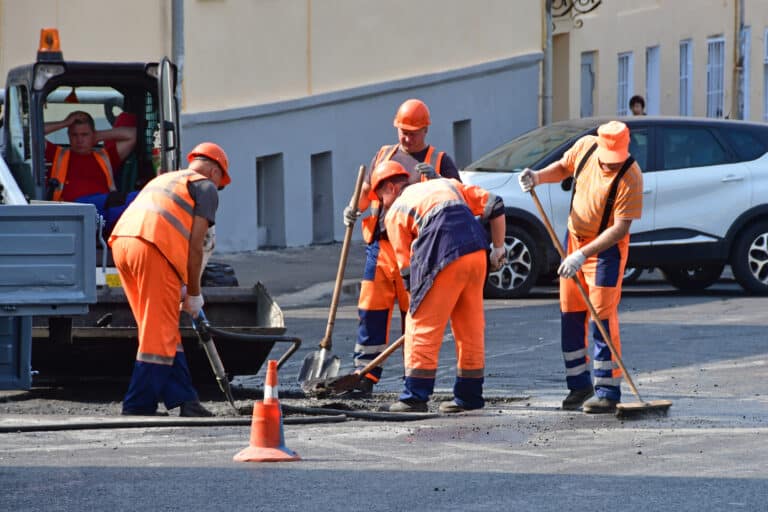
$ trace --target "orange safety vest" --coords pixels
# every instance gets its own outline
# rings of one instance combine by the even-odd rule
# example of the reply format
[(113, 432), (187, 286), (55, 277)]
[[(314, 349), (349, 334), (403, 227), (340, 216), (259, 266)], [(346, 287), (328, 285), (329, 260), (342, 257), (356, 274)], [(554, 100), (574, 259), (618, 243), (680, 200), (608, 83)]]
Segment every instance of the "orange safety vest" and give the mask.
[[(58, 146), (56, 150), (50, 173), (51, 180), (57, 180), (58, 184), (54, 190), (52, 200), (57, 201), (61, 200), (69, 166), (70, 149), (64, 147)], [(107, 153), (104, 149), (98, 148), (92, 151), (93, 155), (104, 174), (107, 182), (109, 191), (116, 191), (111, 163)]]
[(137, 237), (154, 244), (173, 266), (184, 284), (188, 282), (187, 266), (189, 250), (189, 241), (193, 223), (195, 203), (190, 194), (186, 184), (208, 178), (191, 170), (181, 170), (162, 174), (149, 182), (121, 216), (110, 237), (110, 244), (116, 237)]
[[(373, 242), (381, 211), (381, 203), (377, 200), (371, 200), (369, 207), (370, 215), (362, 219), (361, 225), (363, 238), (365, 242), (369, 244)], [(429, 146), (423, 162), (427, 163), (433, 167), (438, 175), (442, 174), (440, 168), (444, 152), (435, 150), (434, 146)], [(372, 171), (380, 162), (391, 160), (398, 150), (399, 144), (382, 146), (376, 156), (374, 165)], [(426, 177), (422, 176), (420, 181), (427, 181)], [(413, 169), (406, 169), (409, 173), (413, 173)]]

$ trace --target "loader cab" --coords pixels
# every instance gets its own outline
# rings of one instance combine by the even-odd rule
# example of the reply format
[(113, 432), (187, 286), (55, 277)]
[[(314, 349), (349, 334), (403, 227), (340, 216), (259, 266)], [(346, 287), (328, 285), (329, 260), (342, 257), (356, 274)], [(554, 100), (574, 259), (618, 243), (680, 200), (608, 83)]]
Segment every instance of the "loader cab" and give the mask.
[(50, 189), (46, 179), (51, 163), (45, 160), (46, 139), (52, 143), (65, 146), (69, 144), (66, 128), (45, 136), (44, 123), (63, 120), (70, 113), (77, 110), (87, 111), (94, 119), (97, 130), (112, 128), (123, 113), (132, 114), (137, 129), (137, 143), (115, 176), (115, 185), (121, 192), (131, 192), (139, 189), (159, 172), (178, 169), (180, 159), (178, 108), (176, 95), (176, 67), (167, 59), (151, 63), (70, 62), (64, 60), (61, 51), (55, 48), (43, 49), (42, 45), (35, 63), (12, 69), (8, 74), (4, 93), (2, 131), (2, 155), (20, 189), (29, 200), (50, 200)]

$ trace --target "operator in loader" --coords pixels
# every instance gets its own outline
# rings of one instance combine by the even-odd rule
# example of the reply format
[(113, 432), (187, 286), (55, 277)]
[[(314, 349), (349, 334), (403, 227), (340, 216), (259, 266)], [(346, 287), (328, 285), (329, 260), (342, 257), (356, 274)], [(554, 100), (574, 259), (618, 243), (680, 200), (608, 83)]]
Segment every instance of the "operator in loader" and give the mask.
[[(114, 127), (108, 130), (96, 130), (93, 118), (85, 111), (73, 111), (62, 121), (45, 123), (45, 135), (67, 127), (69, 147), (59, 146), (46, 140), (45, 159), (52, 164), (48, 176), (48, 185), (51, 200), (58, 201), (84, 202), (94, 204), (107, 222), (109, 232), (128, 202), (134, 198), (135, 193), (128, 197), (117, 191), (120, 167), (133, 150), (137, 140), (135, 116), (122, 112)], [(104, 141), (104, 148), (97, 147), (98, 141)]]
[(404, 390), (397, 401), (388, 408), (392, 412), (425, 412), (434, 387), (440, 347), (449, 319), (456, 345), (457, 365), (453, 401), (440, 403), (440, 412), (453, 413), (482, 408), (484, 404), (482, 389), (484, 378), (484, 328), (483, 289), (486, 276), (487, 233), (475, 217), (489, 221), (492, 241), (490, 264), (496, 270), (503, 264), (505, 255), (504, 240), (506, 224), (502, 199), (478, 186), (470, 186), (453, 179), (437, 179), (411, 184), (411, 175), (396, 161), (386, 161), (379, 164), (372, 173), (370, 199), (376, 198), (387, 210), (385, 225), (404, 285), (411, 295), (405, 326), (404, 361), (405, 371)]
[[(358, 304), (359, 324), (357, 338), (354, 350), (354, 365), (359, 371), (385, 349), (388, 341), (392, 315), (396, 301), (399, 306), (401, 319), (405, 318), (408, 307), (408, 296), (398, 273), (396, 260), (384, 226), (384, 212), (380, 202), (371, 191), (371, 172), (380, 162), (391, 161), (399, 162), (409, 174), (412, 183), (434, 177), (422, 174), (420, 169), (432, 170), (442, 177), (460, 179), (458, 171), (452, 159), (445, 153), (426, 143), (426, 137), (431, 120), (429, 110), (425, 103), (417, 99), (409, 99), (399, 106), (392, 125), (397, 128), (398, 144), (382, 146), (373, 159), (364, 183), (357, 208), (346, 207), (344, 211), (344, 222), (346, 226), (354, 225), (357, 217), (367, 210), (371, 213), (362, 222), (363, 239), (367, 244), (365, 265)], [(377, 367), (362, 378), (356, 391), (350, 396), (368, 396), (382, 375), (382, 367)]]
[(180, 416), (212, 416), (202, 405), (192, 383), (179, 332), (180, 308), (196, 319), (205, 303), (201, 294), (201, 276), (203, 271), (206, 234), (214, 224), (219, 191), (231, 182), (227, 155), (218, 144), (206, 142), (198, 145), (188, 155), (188, 169), (164, 173), (150, 181), (128, 207), (118, 222), (109, 240), (120, 279), (139, 329), (139, 345), (131, 381), (123, 403), (123, 415), (155, 415), (160, 400), (168, 410), (180, 407)]
[[(614, 413), (621, 398), (620, 386), (623, 375), (601, 333), (589, 316), (588, 308), (572, 277), (576, 276), (582, 283), (619, 356), (621, 352), (618, 313), (623, 276), (628, 254), (630, 226), (633, 220), (641, 218), (643, 181), (640, 168), (629, 155), (630, 131), (624, 123), (612, 121), (598, 127), (597, 136), (588, 135), (580, 139), (557, 161), (538, 171), (524, 169), (519, 176), (520, 188), (526, 193), (538, 184), (559, 182), (570, 176), (574, 177), (571, 207), (565, 246), (567, 255), (557, 271), (560, 277), (561, 340), (566, 372), (566, 381), (569, 393), (562, 403), (563, 410), (578, 410), (581, 406), (585, 413)], [(594, 386), (588, 366), (588, 328), (591, 324), (593, 333)], [(596, 399), (583, 403), (597, 392)]]

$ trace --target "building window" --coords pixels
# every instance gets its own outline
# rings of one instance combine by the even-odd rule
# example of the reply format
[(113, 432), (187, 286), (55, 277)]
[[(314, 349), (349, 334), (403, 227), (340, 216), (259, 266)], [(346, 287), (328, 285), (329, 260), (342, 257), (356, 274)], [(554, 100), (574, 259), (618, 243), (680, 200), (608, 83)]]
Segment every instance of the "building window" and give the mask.
[(633, 56), (632, 51), (618, 54), (618, 68), (617, 91), (617, 115), (629, 115), (629, 100), (633, 93)]
[(660, 46), (646, 47), (646, 113), (650, 115), (658, 115), (661, 113), (660, 104)]
[(679, 114), (682, 116), (689, 116), (693, 115), (693, 54), (692, 56), (693, 48), (692, 41), (689, 39), (680, 41), (679, 51), (680, 49), (679, 74)]
[(750, 66), (751, 44), (751, 27), (745, 25), (741, 32), (741, 46), (742, 70), (741, 83), (739, 89), (739, 119), (750, 119)]
[(768, 29), (766, 29), (764, 35), (764, 78), (763, 111), (763, 120), (768, 122)]
[(724, 37), (708, 38), (707, 76), (706, 103), (706, 117), (722, 118), (724, 109), (724, 68), (725, 48)]
[(590, 117), (594, 115), (594, 91), (596, 79), (596, 74), (595, 65), (597, 53), (593, 51), (589, 52), (584, 52), (581, 54), (580, 101), (580, 117)]

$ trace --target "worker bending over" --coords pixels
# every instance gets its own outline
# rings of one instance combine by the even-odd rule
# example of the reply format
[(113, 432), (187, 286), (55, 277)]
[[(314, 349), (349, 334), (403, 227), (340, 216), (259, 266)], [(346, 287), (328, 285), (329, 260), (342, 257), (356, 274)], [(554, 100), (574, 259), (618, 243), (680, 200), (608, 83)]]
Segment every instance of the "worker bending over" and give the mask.
[(192, 383), (179, 332), (180, 303), (183, 299), (182, 310), (197, 318), (204, 303), (201, 293), (201, 281), (206, 233), (215, 222), (219, 191), (231, 182), (226, 154), (217, 144), (200, 143), (188, 156), (188, 169), (161, 174), (146, 185), (120, 218), (109, 240), (120, 279), (139, 329), (139, 345), (131, 381), (123, 403), (123, 415), (155, 415), (160, 400), (168, 410), (180, 407), (180, 416), (212, 416), (201, 404)]
[[(354, 364), (358, 371), (383, 351), (388, 342), (391, 318), (395, 303), (398, 302), (402, 320), (408, 307), (408, 298), (397, 270), (397, 266), (384, 224), (385, 212), (375, 195), (368, 196), (371, 189), (371, 172), (380, 162), (397, 161), (409, 174), (411, 182), (416, 182), (439, 175), (460, 180), (457, 168), (449, 156), (426, 143), (426, 136), (431, 122), (429, 108), (419, 99), (409, 99), (399, 106), (392, 125), (397, 128), (398, 144), (382, 146), (373, 159), (365, 179), (357, 208), (344, 208), (344, 224), (352, 226), (361, 212), (369, 211), (370, 215), (362, 220), (363, 239), (367, 244), (366, 259), (358, 305), (359, 323), (357, 339), (354, 351)], [(355, 392), (350, 393), (351, 396), (368, 396), (382, 375), (382, 367), (377, 367), (363, 377)]]
[(391, 412), (424, 412), (434, 388), (440, 346), (449, 319), (456, 346), (457, 370), (454, 387), (454, 400), (440, 404), (440, 412), (452, 413), (482, 408), (484, 404), (482, 389), (484, 378), (484, 323), (483, 290), (486, 273), (487, 234), (475, 216), (489, 220), (493, 247), (490, 258), (492, 268), (498, 269), (504, 261), (505, 216), (502, 199), (476, 186), (469, 186), (452, 179), (435, 179), (410, 185), (410, 175), (398, 162), (387, 161), (378, 165), (372, 174), (370, 198), (377, 198), (387, 210), (385, 225), (405, 287), (410, 291), (410, 303), (405, 326), (405, 377), (404, 390), (398, 401), (390, 406)]
[[(561, 404), (564, 410), (575, 410), (582, 406), (585, 413), (613, 413), (621, 396), (620, 387), (622, 373), (596, 325), (592, 325), (594, 344), (594, 388), (588, 365), (588, 339), (587, 330), (590, 320), (586, 304), (572, 278), (576, 276), (582, 283), (619, 356), (621, 349), (618, 314), (623, 276), (628, 254), (629, 232), (632, 220), (641, 218), (643, 180), (640, 168), (629, 155), (630, 132), (624, 123), (612, 121), (598, 127), (597, 136), (589, 135), (581, 138), (557, 161), (537, 172), (525, 168), (519, 176), (520, 187), (526, 193), (538, 184), (558, 182), (570, 176), (574, 176), (572, 200), (566, 242), (566, 256), (558, 270), (560, 276), (561, 340), (569, 394)], [(584, 404), (596, 391), (598, 398)]]

